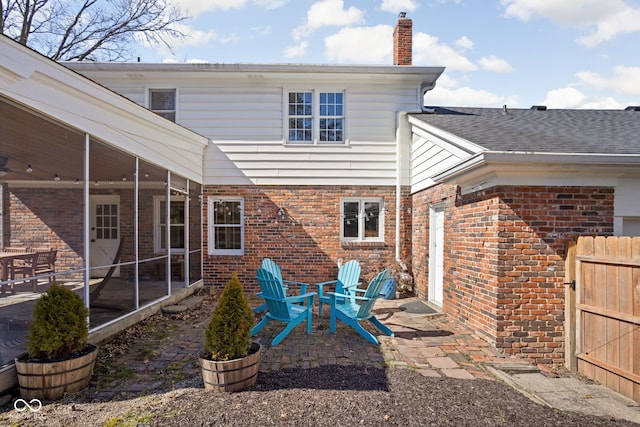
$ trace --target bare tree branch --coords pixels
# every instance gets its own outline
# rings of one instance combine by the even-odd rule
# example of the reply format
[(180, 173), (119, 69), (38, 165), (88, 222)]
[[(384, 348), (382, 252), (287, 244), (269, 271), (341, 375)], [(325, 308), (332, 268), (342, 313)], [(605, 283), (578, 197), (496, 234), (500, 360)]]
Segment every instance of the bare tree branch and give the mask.
[(112, 61), (130, 59), (135, 41), (143, 40), (152, 45), (162, 44), (170, 48), (170, 39), (183, 38), (184, 34), (178, 30), (176, 24), (188, 19), (179, 8), (170, 4), (167, 0), (0, 0), (0, 31), (20, 43), (31, 47), (55, 60), (79, 61), (88, 60)]

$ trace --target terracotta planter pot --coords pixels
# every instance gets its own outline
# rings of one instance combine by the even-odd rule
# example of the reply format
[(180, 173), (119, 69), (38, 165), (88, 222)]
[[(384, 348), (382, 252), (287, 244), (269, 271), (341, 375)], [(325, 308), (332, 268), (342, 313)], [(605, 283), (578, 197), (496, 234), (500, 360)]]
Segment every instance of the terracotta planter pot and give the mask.
[(210, 360), (206, 352), (203, 348), (199, 354), (199, 360), (202, 371), (205, 389), (221, 392), (230, 392), (239, 391), (252, 386), (256, 383), (261, 352), (261, 345), (257, 343), (253, 342), (249, 353), (246, 357), (227, 361), (218, 361)]
[(24, 399), (54, 400), (63, 397), (65, 393), (73, 393), (81, 390), (89, 384), (93, 370), (98, 349), (95, 345), (89, 345), (90, 350), (76, 357), (54, 362), (29, 360), (25, 355), (16, 358), (15, 363), (21, 395)]

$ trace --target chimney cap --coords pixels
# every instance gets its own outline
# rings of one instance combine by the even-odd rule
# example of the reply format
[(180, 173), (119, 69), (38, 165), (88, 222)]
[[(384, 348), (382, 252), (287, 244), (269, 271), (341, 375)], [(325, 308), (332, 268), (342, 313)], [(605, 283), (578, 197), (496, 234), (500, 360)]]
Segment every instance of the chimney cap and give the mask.
[(406, 12), (400, 12), (398, 16), (398, 18), (402, 19), (406, 18)]

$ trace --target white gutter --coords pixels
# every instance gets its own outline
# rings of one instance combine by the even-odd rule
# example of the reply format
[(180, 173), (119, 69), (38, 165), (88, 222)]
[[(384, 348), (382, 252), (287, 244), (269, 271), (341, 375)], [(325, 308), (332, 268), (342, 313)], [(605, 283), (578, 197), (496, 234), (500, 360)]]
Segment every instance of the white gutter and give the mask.
[(619, 154), (615, 155), (591, 153), (558, 153), (536, 152), (494, 151), (487, 151), (478, 153), (459, 162), (448, 169), (432, 177), (435, 182), (443, 181), (465, 173), (481, 166), (485, 166), (490, 163), (495, 164), (545, 164), (549, 165), (556, 164), (567, 165), (571, 164), (576, 165), (619, 166), (625, 166), (640, 165), (640, 154)]

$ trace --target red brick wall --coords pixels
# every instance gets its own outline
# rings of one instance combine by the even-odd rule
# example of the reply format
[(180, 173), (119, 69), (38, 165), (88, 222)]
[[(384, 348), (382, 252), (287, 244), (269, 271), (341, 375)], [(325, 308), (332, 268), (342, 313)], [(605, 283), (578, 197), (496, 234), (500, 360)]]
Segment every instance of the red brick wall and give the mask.
[[(50, 247), (58, 250), (56, 262), (56, 272), (82, 269), (84, 252), (83, 233), (83, 200), (82, 187), (77, 188), (12, 188), (4, 193), (6, 198), (4, 206), (9, 206), (3, 217), (4, 241), (7, 246)], [(92, 190), (92, 195), (120, 195), (120, 227), (121, 237), (125, 237), (125, 245), (120, 262), (131, 262), (134, 258), (134, 199), (132, 190), (112, 189)], [(140, 248), (139, 253), (141, 259), (157, 256), (153, 250), (153, 195), (159, 192), (143, 190), (140, 194), (140, 202), (139, 235)], [(156, 267), (150, 264), (140, 264), (140, 274), (155, 273)], [(131, 267), (121, 267), (121, 277), (130, 277)], [(80, 273), (69, 277), (82, 277)]]
[(502, 186), (465, 195), (456, 195), (455, 187), (438, 186), (417, 194), (413, 197), (413, 268), (418, 294), (424, 297), (428, 294), (429, 204), (445, 200), (445, 213), (444, 310), (483, 335), (506, 353), (529, 359), (534, 363), (563, 364), (564, 316), (564, 260), (566, 243), (582, 235), (611, 235), (613, 231), (613, 188), (558, 187), (524, 187)]
[(12, 188), (11, 191), (5, 191), (6, 197), (4, 206), (8, 207), (3, 214), (4, 228), (4, 241), (7, 246), (49, 247), (58, 250), (56, 264), (56, 271), (64, 271), (82, 268), (83, 242), (83, 204), (82, 189)]
[[(395, 259), (395, 228), (396, 208), (395, 187), (299, 186), (292, 187), (272, 186), (249, 187), (233, 186), (204, 186), (204, 274), (205, 284), (222, 288), (229, 279), (233, 270), (237, 272), (246, 290), (256, 291), (258, 287), (255, 275), (263, 257), (270, 257), (280, 265), (285, 279), (312, 283), (334, 279), (337, 274), (337, 259), (342, 258), (344, 262), (354, 258), (362, 264), (362, 281), (368, 281), (383, 268), (398, 268)], [(245, 233), (244, 239), (245, 245), (244, 256), (230, 256), (208, 255), (208, 225), (207, 198), (217, 196), (244, 197)], [(340, 241), (340, 201), (341, 197), (383, 197), (386, 212), (384, 228), (385, 234), (384, 243), (345, 243)], [(408, 219), (403, 219), (403, 240), (408, 241), (410, 234)], [(408, 192), (405, 193), (403, 212), (408, 217), (409, 201)], [(286, 211), (286, 217), (283, 221), (276, 214), (281, 207)], [(408, 254), (409, 245), (402, 253)]]

